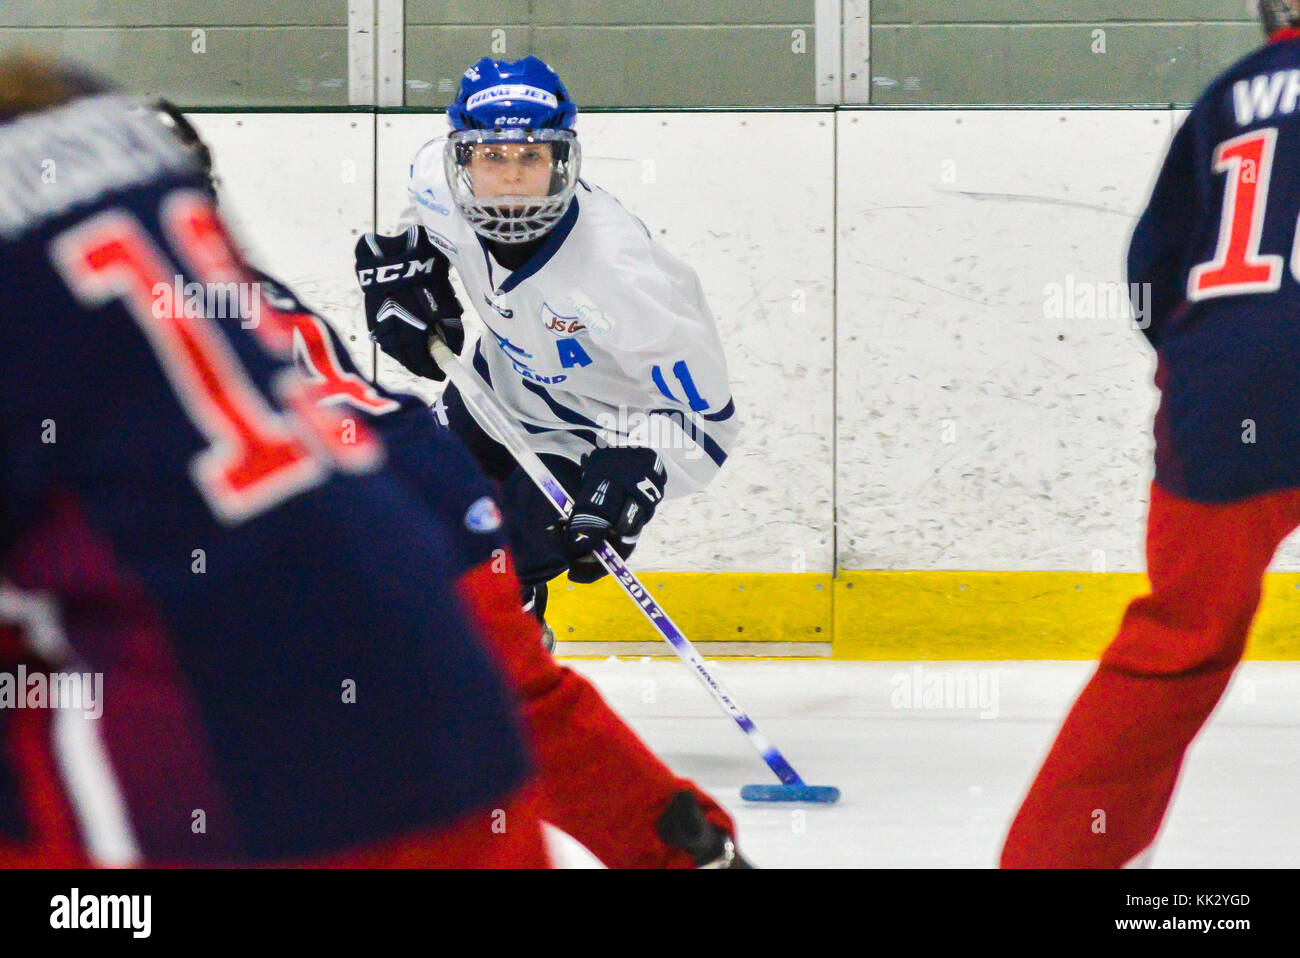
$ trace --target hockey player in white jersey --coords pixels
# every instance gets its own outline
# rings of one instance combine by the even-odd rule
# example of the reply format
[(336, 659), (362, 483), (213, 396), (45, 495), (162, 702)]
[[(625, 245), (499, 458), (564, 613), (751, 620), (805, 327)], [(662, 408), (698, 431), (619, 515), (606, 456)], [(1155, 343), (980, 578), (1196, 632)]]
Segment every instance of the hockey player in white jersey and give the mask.
[(573, 128), (577, 111), (557, 74), (532, 55), (514, 63), (483, 59), (465, 72), (456, 100), (448, 109), (451, 134), (422, 146), (412, 162), (405, 233), (390, 237), (367, 234), (357, 245), (357, 266), (373, 340), (414, 374), (442, 379), (429, 354), (429, 337), (439, 332), (458, 353), (463, 347), (462, 309), (447, 277), (453, 265), (485, 329), (472, 356), (473, 369), (519, 421), (531, 444), (576, 501), (571, 519), (564, 525), (509, 454), (474, 423), (452, 385), (442, 398), (447, 424), (461, 436), (489, 475), (498, 480), (527, 604), (542, 618), (546, 581), (564, 572), (575, 582), (593, 582), (605, 573), (591, 553), (605, 539), (626, 558), (660, 501), (702, 489), (724, 463), (739, 428), (720, 341), (698, 277), (691, 268), (656, 244), (646, 227), (610, 194), (580, 178), (581, 148)]

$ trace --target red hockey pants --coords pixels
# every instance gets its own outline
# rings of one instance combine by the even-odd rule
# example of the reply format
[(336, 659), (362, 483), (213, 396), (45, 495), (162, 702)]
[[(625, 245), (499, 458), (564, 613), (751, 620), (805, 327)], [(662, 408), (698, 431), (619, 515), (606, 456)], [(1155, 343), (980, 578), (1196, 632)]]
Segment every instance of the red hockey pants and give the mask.
[(1244, 650), (1248, 630), (1259, 603), (1263, 576), (1278, 546), (1300, 522), (1300, 491), (1290, 490), (1223, 505), (1208, 505), (1181, 499), (1152, 484), (1147, 539), (1148, 573), (1153, 591), (1129, 604), (1118, 633), (1068, 715), (1012, 825), (1001, 856), (1002, 867), (1120, 867), (1153, 843), (1172, 794), (1185, 751), (1221, 697)]

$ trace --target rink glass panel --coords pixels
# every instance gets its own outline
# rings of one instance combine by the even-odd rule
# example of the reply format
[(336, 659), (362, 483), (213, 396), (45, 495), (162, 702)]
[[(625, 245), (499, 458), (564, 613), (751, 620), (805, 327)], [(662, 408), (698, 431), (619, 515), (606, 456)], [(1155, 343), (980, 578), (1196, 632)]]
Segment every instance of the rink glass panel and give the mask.
[(694, 0), (666, 3), (655, 0), (555, 0), (543, 4), (518, 0), (488, 0), (470, 5), (454, 0), (406, 0), (406, 105), (440, 107), (451, 101), (463, 70), (481, 56), (513, 60), (534, 53), (556, 68), (576, 102), (585, 107), (814, 106), (814, 0)]
[[(1193, 102), (1207, 82), (1264, 39), (1257, 21), (1242, 0), (1081, 0), (1037, 4), (1016, 0), (961, 0), (960, 4), (930, 0), (871, 0), (870, 11), (871, 105), (994, 104), (1062, 104), (1131, 105)], [(846, 59), (846, 75), (863, 66)], [(847, 7), (864, 7), (862, 0), (848, 0)], [(851, 102), (868, 102), (858, 95)]]
[(274, 4), (248, 1), (215, 3), (203, 0), (19, 0), (0, 5), (0, 53), (21, 48), (78, 62), (135, 92), (168, 98), (186, 107), (341, 106), (348, 104), (347, 0), (277, 0)]
[[(1150, 105), (1192, 102), (1208, 80), (1261, 41), (1260, 28), (1242, 0), (1072, 0), (1040, 5), (1017, 0), (841, 0), (843, 103), (863, 105)], [(400, 49), (406, 50), (399, 100), (409, 107), (444, 108), (465, 67), (482, 55), (511, 59), (534, 53), (557, 67), (578, 103), (590, 108), (806, 107), (816, 105), (816, 0), (489, 0), (406, 0)], [(349, 104), (348, 3), (344, 0), (225, 0), (18, 0), (0, 5), (0, 51), (23, 47), (76, 60), (140, 93), (165, 95), (186, 107), (337, 107)], [(353, 102), (368, 102), (370, 93), (361, 89)]]

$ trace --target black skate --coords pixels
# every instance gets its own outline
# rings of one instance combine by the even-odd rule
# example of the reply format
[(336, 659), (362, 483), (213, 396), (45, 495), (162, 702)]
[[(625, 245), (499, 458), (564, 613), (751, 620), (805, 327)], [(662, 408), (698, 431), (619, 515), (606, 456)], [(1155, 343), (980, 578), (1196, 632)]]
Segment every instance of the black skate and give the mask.
[(682, 790), (674, 796), (657, 822), (657, 834), (666, 845), (682, 849), (692, 855), (696, 868), (721, 869), (751, 869), (755, 867), (737, 852), (733, 837), (707, 820), (696, 798), (690, 791)]

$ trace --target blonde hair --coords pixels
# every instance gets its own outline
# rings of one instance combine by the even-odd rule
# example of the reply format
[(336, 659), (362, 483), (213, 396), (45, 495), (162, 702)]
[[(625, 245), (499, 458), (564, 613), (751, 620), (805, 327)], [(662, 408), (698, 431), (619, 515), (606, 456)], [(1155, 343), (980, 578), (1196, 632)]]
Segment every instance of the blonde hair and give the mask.
[(39, 112), (106, 89), (105, 85), (55, 60), (30, 51), (21, 51), (0, 56), (0, 118), (11, 118), (25, 114)]

